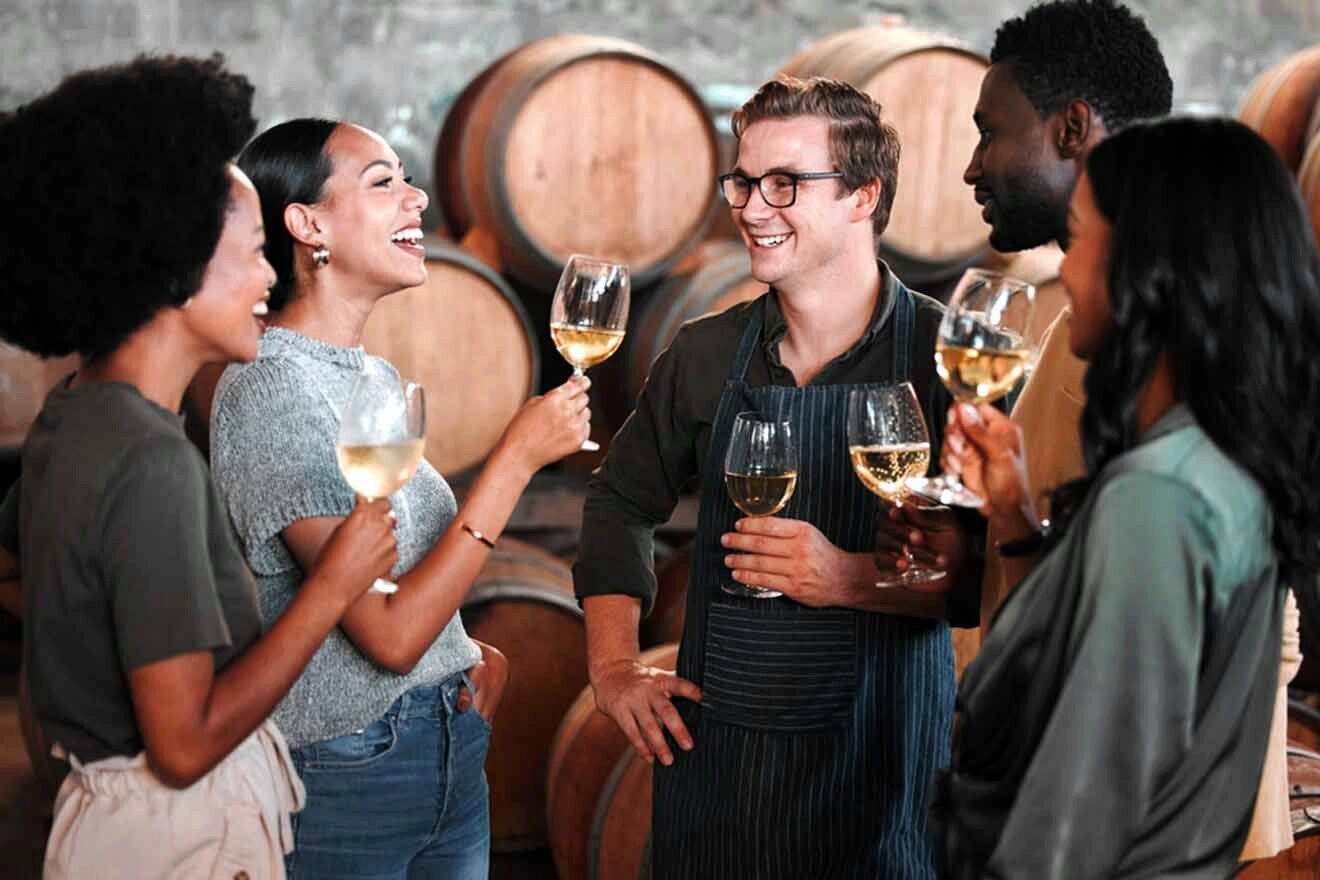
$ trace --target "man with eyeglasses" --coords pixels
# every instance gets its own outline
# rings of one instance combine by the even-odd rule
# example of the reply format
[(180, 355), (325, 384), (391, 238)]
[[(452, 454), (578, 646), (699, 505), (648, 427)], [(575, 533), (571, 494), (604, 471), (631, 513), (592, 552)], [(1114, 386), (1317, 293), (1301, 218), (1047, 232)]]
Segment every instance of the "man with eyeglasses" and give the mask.
[[(913, 382), (938, 445), (947, 399), (935, 375), (932, 352), (942, 307), (903, 285), (876, 256), (876, 240), (886, 226), (897, 182), (899, 139), (873, 100), (843, 82), (781, 78), (766, 84), (733, 117), (739, 148), (737, 166), (717, 182), (750, 253), (753, 275), (771, 288), (759, 299), (686, 324), (653, 366), (646, 387), (589, 487), (575, 580), (586, 614), (590, 676), (598, 706), (615, 720), (639, 754), (655, 764), (652, 855), (655, 878), (933, 878), (925, 821), (927, 791), (934, 771), (947, 761), (954, 688), (948, 617), (955, 593), (939, 582), (926, 592), (875, 588), (874, 533), (878, 505), (852, 472), (845, 429), (848, 390), (871, 383)], [(639, 665), (638, 623), (653, 601), (652, 531), (669, 517), (684, 483), (699, 475), (703, 489), (677, 674)], [(792, 423), (800, 445), (797, 489), (779, 516), (742, 519), (724, 491), (724, 458), (735, 414), (750, 410)], [(776, 589), (784, 598), (731, 596), (725, 587)], [(962, 548), (949, 545), (939, 564), (955, 564)]]

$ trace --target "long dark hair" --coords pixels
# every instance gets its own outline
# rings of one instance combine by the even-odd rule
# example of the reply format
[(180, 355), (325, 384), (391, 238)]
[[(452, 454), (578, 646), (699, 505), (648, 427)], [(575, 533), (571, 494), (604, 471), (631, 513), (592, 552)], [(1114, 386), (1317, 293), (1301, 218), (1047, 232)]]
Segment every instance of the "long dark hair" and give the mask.
[(318, 118), (298, 118), (281, 123), (263, 132), (249, 143), (239, 156), (237, 164), (251, 179), (260, 196), (266, 239), (265, 256), (277, 274), (277, 283), (271, 288), (270, 308), (278, 310), (286, 304), (292, 291), (294, 241), (284, 222), (284, 210), (291, 203), (314, 204), (321, 200), (325, 183), (332, 172), (332, 162), (323, 148), (339, 122)]
[(1087, 170), (1097, 207), (1114, 229), (1108, 282), (1115, 327), (1092, 356), (1085, 382), (1088, 399), (1081, 426), (1088, 477), (1061, 488), (1055, 500), (1066, 521), (1096, 474), (1138, 440), (1138, 397), (1162, 354), (1167, 356), (1177, 398), (1188, 405), (1199, 425), (1223, 452), (1253, 476), (1269, 499), (1275, 524), (1272, 539), (1285, 581), (1300, 587), (1299, 576), (1312, 576), (1320, 562), (1320, 496), (1314, 480), (1320, 472), (1320, 362), (1314, 351), (1320, 336), (1320, 271), (1312, 229), (1294, 180), (1266, 142), (1245, 126), (1229, 119), (1177, 119), (1133, 126), (1099, 144), (1088, 157)]

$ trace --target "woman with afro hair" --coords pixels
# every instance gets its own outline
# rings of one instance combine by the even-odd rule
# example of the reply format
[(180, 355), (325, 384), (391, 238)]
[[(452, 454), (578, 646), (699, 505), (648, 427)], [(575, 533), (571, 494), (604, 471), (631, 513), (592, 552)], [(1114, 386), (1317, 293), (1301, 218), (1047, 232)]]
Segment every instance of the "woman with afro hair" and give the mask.
[(296, 601), (263, 633), (253, 584), (201, 457), (185, 437), (177, 413), (188, 382), (204, 362), (254, 359), (273, 271), (263, 256), (264, 237), (258, 193), (230, 160), (253, 131), (250, 84), (215, 58), (152, 57), (71, 75), (58, 88), (0, 119), (0, 185), (11, 220), (0, 242), (0, 337), (40, 355), (82, 354), (83, 366), (52, 389), (23, 446), (20, 478), (0, 507), (0, 568), (21, 568), (24, 608), (24, 664), (35, 714), (54, 751), (72, 766), (57, 795), (45, 863), (46, 877), (281, 877), (290, 839), (288, 815), (304, 798), (282, 737), (267, 717), (351, 603), (392, 566), (396, 555), (389, 502), (359, 503), (332, 537)]
[(1292, 176), (1266, 142), (1239, 122), (1219, 119), (1173, 119), (1129, 127), (1098, 144), (1088, 155), (1067, 215), (1071, 242), (1060, 271), (1072, 307), (1068, 347), (1088, 364), (1080, 429), (1087, 474), (1054, 491), (1048, 535), (1035, 518), (1016, 425), (990, 407), (957, 407), (944, 460), (989, 500), (982, 510), (995, 528), (1011, 594), (994, 617), (980, 653), (963, 676), (957, 700), (961, 719), (952, 767), (940, 777), (932, 805), (932, 829), (945, 877), (1057, 878), (1226, 877), (1233, 873), (1250, 825), (1273, 716), (1286, 588), (1313, 591), (1320, 560), (1320, 424), (1320, 364), (1313, 355), (1320, 328), (1320, 265), (1306, 212)]

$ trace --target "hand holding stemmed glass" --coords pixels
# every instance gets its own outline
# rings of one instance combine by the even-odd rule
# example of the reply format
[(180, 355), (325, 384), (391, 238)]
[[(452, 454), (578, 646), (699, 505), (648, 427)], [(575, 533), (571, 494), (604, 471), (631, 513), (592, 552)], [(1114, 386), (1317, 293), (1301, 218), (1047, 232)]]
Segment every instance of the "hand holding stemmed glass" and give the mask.
[[(625, 336), (630, 296), (630, 274), (625, 264), (573, 254), (567, 261), (556, 288), (551, 307), (550, 324), (552, 339), (561, 356), (573, 366), (573, 376), (583, 376), (586, 369), (607, 359), (619, 349)], [(593, 441), (585, 440), (580, 447), (583, 451), (598, 451), (599, 445)]]
[[(969, 269), (964, 273), (951, 297), (939, 327), (935, 356), (938, 374), (957, 403), (987, 404), (1005, 396), (1032, 367), (1037, 353), (1027, 338), (1035, 302), (1035, 287), (1027, 282), (985, 269)], [(932, 477), (916, 476), (907, 482), (914, 493), (940, 504), (977, 508), (985, 501), (963, 485), (956, 473)]]
[[(868, 490), (900, 508), (909, 494), (908, 484), (911, 478), (925, 474), (930, 462), (930, 441), (924, 417), (913, 386), (905, 381), (899, 384), (851, 390), (849, 394), (847, 436), (850, 457), (857, 476)], [(885, 580), (875, 583), (877, 587), (907, 586), (933, 581), (945, 576), (945, 571), (924, 566), (916, 561), (905, 543), (903, 547), (906, 567)]]
[[(798, 450), (797, 441), (790, 422), (762, 416), (755, 412), (743, 412), (736, 415), (725, 460), (725, 477), (726, 489), (734, 505), (748, 517), (763, 517), (775, 514), (786, 506), (794, 493), (798, 480)], [(772, 598), (783, 596), (780, 591), (731, 582), (720, 585), (725, 592), (746, 598)]]
[[(423, 388), (415, 383), (403, 384), (389, 371), (368, 361), (362, 373), (357, 379), (342, 415), (336, 446), (336, 455), (341, 472), (351, 488), (369, 501), (389, 496), (404, 486), (413, 475), (423, 455), (425, 439), (425, 404)], [(395, 593), (398, 584), (378, 577), (369, 591), (383, 593)]]

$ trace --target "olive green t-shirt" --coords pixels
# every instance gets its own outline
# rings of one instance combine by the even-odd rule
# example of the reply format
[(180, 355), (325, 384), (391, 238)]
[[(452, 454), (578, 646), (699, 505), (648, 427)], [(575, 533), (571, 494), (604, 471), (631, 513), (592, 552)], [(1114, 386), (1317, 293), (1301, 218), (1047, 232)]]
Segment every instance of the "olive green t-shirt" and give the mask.
[(209, 649), (219, 670), (260, 634), (260, 620), (253, 585), (201, 456), (183, 434), (180, 418), (144, 398), (133, 385), (98, 382), (69, 389), (63, 382), (50, 393), (23, 446), (21, 475), (0, 506), (0, 545), (19, 555), (24, 605), (24, 660), (34, 711), (47, 737), (86, 762), (114, 755), (135, 755), (143, 749), (127, 679), (129, 670), (181, 654)]

